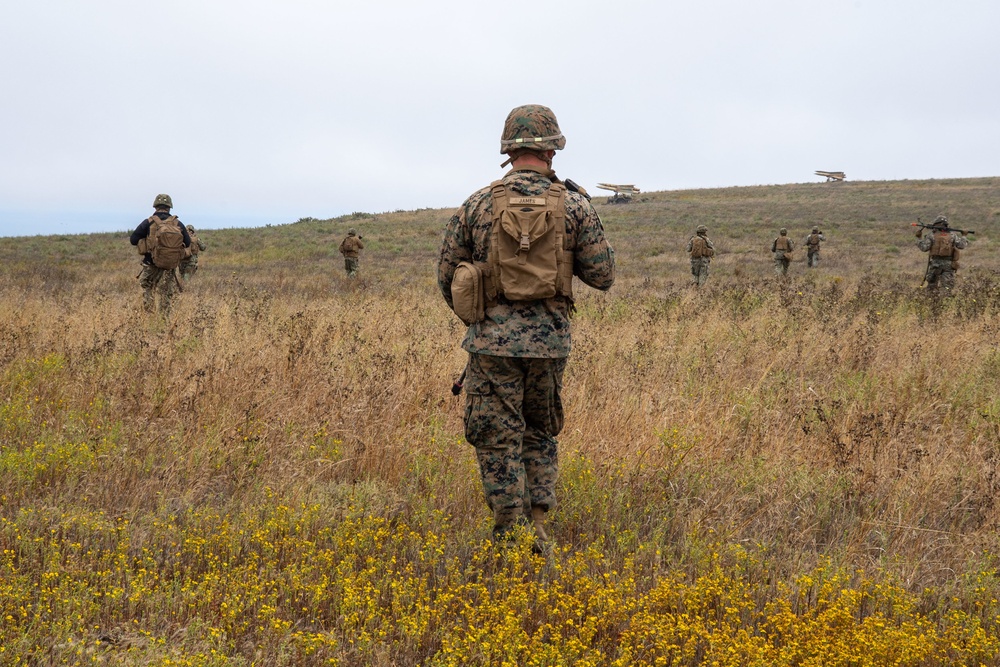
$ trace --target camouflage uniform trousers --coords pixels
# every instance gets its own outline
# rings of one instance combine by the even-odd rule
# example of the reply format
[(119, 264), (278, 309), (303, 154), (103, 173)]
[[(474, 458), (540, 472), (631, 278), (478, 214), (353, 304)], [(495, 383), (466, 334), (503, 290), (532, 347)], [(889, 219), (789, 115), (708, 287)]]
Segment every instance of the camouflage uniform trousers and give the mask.
[(198, 267), (198, 255), (193, 255), (181, 261), (179, 268), (181, 279), (186, 281), (194, 275)]
[(691, 258), (691, 271), (693, 278), (693, 283), (700, 287), (708, 281), (710, 260), (709, 258)]
[(345, 257), (345, 271), (349, 277), (353, 277), (357, 273), (359, 264), (359, 257)]
[(783, 252), (775, 252), (774, 257), (775, 273), (778, 275), (787, 275), (788, 270), (790, 263), (790, 259), (786, 257)]
[(465, 385), (467, 396), (465, 414), (465, 436), (475, 449), (487, 503), (494, 515), (493, 540), (503, 540), (516, 525), (530, 526), (532, 506), (548, 512), (556, 507), (555, 486), (558, 470), (557, 435), (563, 429), (564, 417), (560, 394), (566, 358), (520, 358), (471, 354)]
[(139, 279), (140, 285), (143, 289), (143, 308), (148, 312), (153, 312), (155, 300), (154, 288), (160, 292), (159, 310), (165, 314), (169, 313), (173, 296), (177, 287), (174, 269), (162, 269), (152, 264), (143, 264)]
[(954, 287), (955, 281), (955, 273), (953, 261), (950, 257), (940, 258), (931, 257), (927, 269), (925, 277), (928, 289), (935, 290), (939, 288), (946, 290), (950, 290)]
[(811, 268), (818, 267), (820, 256), (819, 250), (807, 250), (807, 266)]

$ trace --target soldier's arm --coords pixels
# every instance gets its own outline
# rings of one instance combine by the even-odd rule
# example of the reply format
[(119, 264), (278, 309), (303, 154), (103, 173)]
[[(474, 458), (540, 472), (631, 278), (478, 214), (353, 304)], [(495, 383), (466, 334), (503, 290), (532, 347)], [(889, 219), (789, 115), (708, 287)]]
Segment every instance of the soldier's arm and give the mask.
[(922, 251), (926, 252), (929, 251), (933, 240), (931, 236), (927, 236), (921, 238), (917, 243), (917, 247)]
[(439, 289), (449, 308), (453, 307), (451, 291), (451, 285), (457, 265), (464, 261), (472, 261), (471, 245), (469, 231), (466, 221), (466, 209), (464, 206), (452, 216), (446, 226), (442, 241), (437, 272), (437, 278)]
[(140, 223), (130, 236), (130, 242), (132, 246), (137, 246), (140, 240), (148, 237), (150, 224), (148, 218), (141, 223)]
[(705, 243), (707, 247), (714, 250), (714, 245), (712, 241), (706, 236), (705, 238), (704, 236)]
[(963, 249), (967, 248), (969, 243), (969, 239), (965, 236), (960, 234), (953, 234), (954, 242), (954, 247), (959, 249)]
[(198, 246), (200, 251), (205, 251), (207, 248), (206, 244), (200, 239), (198, 241)]
[(577, 195), (571, 202), (568, 198), (568, 215), (579, 218), (579, 228), (574, 255), (574, 274), (589, 286), (603, 291), (608, 289), (613, 285), (615, 277), (615, 259), (613, 249), (607, 239), (600, 218), (588, 201)]
[(184, 247), (190, 247), (191, 243), (190, 235), (185, 226), (178, 219), (178, 225), (182, 231), (183, 241)]

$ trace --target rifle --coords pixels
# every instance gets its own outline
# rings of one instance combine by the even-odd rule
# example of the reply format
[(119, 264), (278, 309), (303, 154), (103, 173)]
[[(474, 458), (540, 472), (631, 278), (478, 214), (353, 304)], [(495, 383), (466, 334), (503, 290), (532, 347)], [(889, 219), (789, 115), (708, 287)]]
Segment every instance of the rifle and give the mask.
[(941, 226), (927, 225), (919, 221), (919, 217), (917, 222), (911, 223), (911, 226), (919, 227), (923, 229), (928, 229), (939, 230), (949, 232), (958, 232), (964, 235), (967, 234), (975, 234), (975, 230), (967, 230), (952, 228), (947, 225)]
[(571, 179), (565, 179), (563, 182), (567, 189), (573, 192), (580, 194), (588, 200), (592, 199), (588, 192), (576, 183)]
[(454, 382), (451, 391), (454, 396), (458, 396), (462, 391), (464, 383), (465, 378), (468, 370), (468, 365), (466, 365), (458, 379)]

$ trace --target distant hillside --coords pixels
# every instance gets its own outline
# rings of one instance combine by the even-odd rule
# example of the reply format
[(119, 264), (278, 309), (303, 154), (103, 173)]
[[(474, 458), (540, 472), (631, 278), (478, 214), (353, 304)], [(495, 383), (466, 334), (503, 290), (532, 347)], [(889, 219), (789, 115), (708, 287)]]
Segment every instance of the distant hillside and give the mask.
[[(687, 259), (682, 247), (697, 225), (706, 224), (719, 252), (713, 266), (713, 280), (770, 274), (768, 248), (778, 229), (785, 226), (798, 246), (813, 226), (819, 226), (827, 236), (820, 272), (847, 275), (867, 271), (892, 273), (919, 280), (926, 256), (915, 249), (912, 223), (918, 219), (928, 222), (941, 212), (948, 215), (954, 226), (976, 230), (974, 242), (963, 258), (963, 272), (1000, 270), (1000, 258), (994, 238), (1000, 216), (1000, 177), (983, 178), (886, 181), (851, 181), (646, 192), (627, 204), (610, 204), (596, 189), (591, 194), (618, 255), (621, 280), (686, 281)], [(437, 254), (441, 230), (454, 208), (353, 214), (326, 220), (307, 218), (295, 223), (255, 228), (204, 230), (199, 233), (211, 248), (204, 258), (206, 270), (269, 271), (311, 260), (319, 265), (338, 262), (337, 245), (350, 226), (356, 228), (368, 242), (363, 261), (389, 275), (428, 276)], [(128, 266), (135, 258), (124, 234), (0, 238), (0, 259), (10, 272), (21, 262), (37, 262), (39, 257), (54, 258), (65, 267), (79, 261), (108, 270), (115, 266)], [(793, 269), (804, 271), (804, 253), (798, 251)]]

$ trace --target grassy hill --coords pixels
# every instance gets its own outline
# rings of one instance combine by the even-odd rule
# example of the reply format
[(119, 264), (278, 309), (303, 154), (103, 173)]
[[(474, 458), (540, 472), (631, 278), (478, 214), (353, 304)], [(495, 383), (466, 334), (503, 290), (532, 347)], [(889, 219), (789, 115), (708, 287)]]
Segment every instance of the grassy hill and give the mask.
[[(501, 558), (488, 546), (489, 517), (451, 383), (463, 366), (462, 327), (437, 294), (434, 271), (441, 230), (451, 210), (398, 211), (251, 229), (206, 230), (201, 267), (167, 320), (141, 313), (137, 258), (125, 234), (0, 238), (0, 664), (376, 665), (459, 664), (619, 665), (992, 664), (1000, 649), (1000, 582), (997, 575), (1000, 474), (1000, 256), (993, 240), (1000, 212), (1000, 178), (828, 183), (648, 193), (630, 205), (609, 205), (594, 197), (619, 261), (619, 280), (607, 295), (580, 287), (565, 394), (567, 425), (560, 437), (561, 475), (551, 532), (559, 545), (547, 560), (521, 549)], [(940, 214), (976, 232), (951, 296), (937, 299), (918, 287), (927, 256), (917, 251), (910, 222)], [(775, 279), (767, 247), (782, 225), (798, 243), (815, 224), (828, 235), (820, 269), (807, 270), (798, 251), (789, 281)], [(706, 224), (719, 250), (707, 288), (692, 290), (683, 245), (697, 224)], [(366, 240), (359, 279), (347, 281), (336, 246), (350, 226)]]

